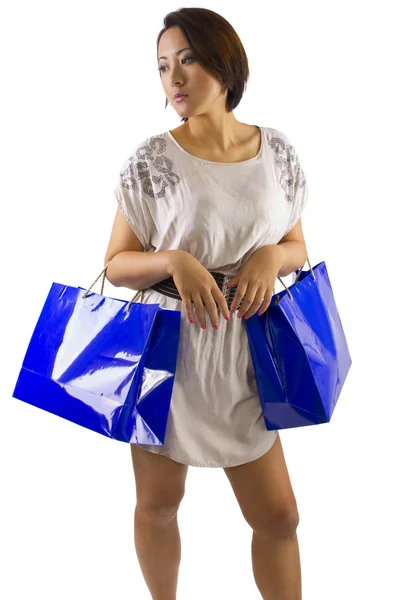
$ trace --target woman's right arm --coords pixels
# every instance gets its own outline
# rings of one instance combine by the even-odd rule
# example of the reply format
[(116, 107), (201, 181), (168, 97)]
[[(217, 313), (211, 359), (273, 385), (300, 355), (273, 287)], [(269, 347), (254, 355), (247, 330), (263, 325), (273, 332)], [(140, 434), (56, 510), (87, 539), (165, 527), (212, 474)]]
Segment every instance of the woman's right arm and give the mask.
[(144, 252), (144, 248), (131, 226), (127, 222), (119, 207), (118, 208), (104, 262), (104, 266), (108, 265), (106, 272), (107, 279), (116, 287), (124, 287), (136, 290), (146, 289), (158, 282), (172, 277), (182, 301), (187, 318), (193, 321), (193, 304), (201, 326), (206, 327), (205, 307), (214, 326), (218, 326), (218, 306), (226, 319), (229, 320), (229, 313), (226, 300), (211, 273), (196, 260), (190, 253), (180, 249), (155, 252)]
[[(174, 261), (179, 253), (186, 252), (182, 250), (171, 250), (156, 252), (147, 252), (130, 250), (117, 253), (112, 259), (106, 270), (106, 277), (115, 287), (124, 287), (136, 290), (145, 289), (171, 276)], [(104, 267), (110, 259), (106, 256)]]
[(119, 207), (117, 207), (116, 213), (104, 262), (104, 267), (110, 262), (106, 271), (106, 277), (115, 287), (125, 287), (135, 290), (145, 289), (169, 277), (175, 256), (185, 251), (179, 250), (172, 250), (156, 252), (145, 252), (143, 246)]

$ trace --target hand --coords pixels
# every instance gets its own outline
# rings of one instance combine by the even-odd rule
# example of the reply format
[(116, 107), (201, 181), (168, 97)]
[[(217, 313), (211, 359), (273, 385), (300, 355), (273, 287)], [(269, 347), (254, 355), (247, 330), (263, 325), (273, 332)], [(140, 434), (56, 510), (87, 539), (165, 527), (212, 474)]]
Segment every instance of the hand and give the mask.
[(227, 284), (230, 287), (237, 285), (237, 289), (231, 305), (231, 312), (234, 312), (244, 296), (246, 297), (237, 314), (238, 318), (244, 315), (246, 319), (254, 315), (259, 308), (259, 317), (268, 309), (272, 298), (273, 291), (278, 274), (283, 265), (284, 257), (282, 249), (277, 245), (262, 246), (263, 247), (256, 251)]
[(211, 322), (213, 326), (218, 325), (219, 317), (218, 319), (217, 304), (226, 319), (229, 320), (229, 311), (226, 300), (216, 281), (209, 271), (202, 266), (191, 254), (185, 251), (175, 251), (173, 257), (169, 273), (172, 277), (180, 295), (186, 312), (187, 318), (193, 322), (192, 301), (194, 304), (199, 322), (204, 330), (206, 326), (204, 303), (207, 308)]

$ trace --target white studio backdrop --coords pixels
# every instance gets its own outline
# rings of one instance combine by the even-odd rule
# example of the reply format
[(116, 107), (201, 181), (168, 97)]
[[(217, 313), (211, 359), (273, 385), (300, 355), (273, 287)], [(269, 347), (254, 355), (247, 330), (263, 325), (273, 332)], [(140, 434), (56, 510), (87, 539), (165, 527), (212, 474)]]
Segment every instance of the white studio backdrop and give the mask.
[[(117, 206), (113, 192), (121, 165), (135, 145), (146, 137), (178, 126), (181, 120), (170, 105), (167, 109), (156, 63), (156, 38), (166, 14), (182, 6), (171, 2), (85, 1), (56, 2), (24, 0), (2, 7), (0, 44), (2, 49), (1, 154), (2, 355), (0, 552), (1, 556), (0, 596), (6, 600), (37, 598), (44, 600), (129, 598), (151, 600), (136, 558), (133, 536), (135, 484), (128, 444), (113, 441), (11, 397), (32, 332), (53, 281), (87, 288), (101, 271)], [(399, 535), (397, 467), (399, 402), (398, 371), (398, 213), (399, 109), (395, 2), (288, 2), (215, 2), (202, 5), (223, 15), (234, 26), (246, 49), (250, 67), (248, 87), (234, 114), (239, 121), (282, 129), (295, 145), (309, 186), (310, 201), (302, 220), (311, 263), (326, 262), (352, 357), (353, 364), (330, 423), (280, 432), (300, 516), (299, 537), (304, 600), (345, 600), (393, 597), (398, 586), (396, 541)], [(177, 600), (260, 599), (252, 574), (250, 547), (252, 531), (244, 519), (223, 469), (190, 467), (178, 520), (183, 544)], [(104, 294), (129, 300), (133, 291), (112, 286), (106, 279)], [(100, 279), (93, 290), (100, 293)]]

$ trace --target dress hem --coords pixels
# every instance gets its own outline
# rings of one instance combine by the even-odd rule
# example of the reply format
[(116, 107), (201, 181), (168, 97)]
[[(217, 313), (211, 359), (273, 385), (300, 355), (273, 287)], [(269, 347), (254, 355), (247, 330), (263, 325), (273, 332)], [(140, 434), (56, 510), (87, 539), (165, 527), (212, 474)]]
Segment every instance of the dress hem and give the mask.
[(167, 457), (176, 462), (190, 466), (198, 467), (211, 468), (228, 468), (242, 465), (256, 460), (265, 454), (271, 449), (273, 445), (276, 440), (278, 431), (275, 430), (276, 434), (272, 442), (268, 445), (267, 449), (263, 449), (263, 451), (257, 456), (243, 462), (232, 464), (225, 465), (217, 464), (203, 464), (192, 462), (187, 462), (176, 458), (167, 453), (159, 452), (152, 450), (147, 447), (145, 447), (141, 444), (136, 444), (141, 448), (154, 454), (160, 454)]

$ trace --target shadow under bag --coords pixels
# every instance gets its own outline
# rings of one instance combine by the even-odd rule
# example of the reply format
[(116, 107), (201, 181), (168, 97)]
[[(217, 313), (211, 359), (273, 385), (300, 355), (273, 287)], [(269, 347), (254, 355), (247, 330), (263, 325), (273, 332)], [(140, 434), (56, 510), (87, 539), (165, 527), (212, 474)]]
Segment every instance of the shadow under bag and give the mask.
[[(180, 331), (180, 311), (165, 309), (156, 304), (134, 303), (136, 296), (129, 302), (102, 295), (107, 265), (85, 293), (83, 289), (53, 282), (30, 341), (13, 394), (18, 399), (105, 436), (124, 442), (163, 445), (164, 441), (176, 369)], [(103, 273), (103, 277), (100, 295), (89, 291)]]

